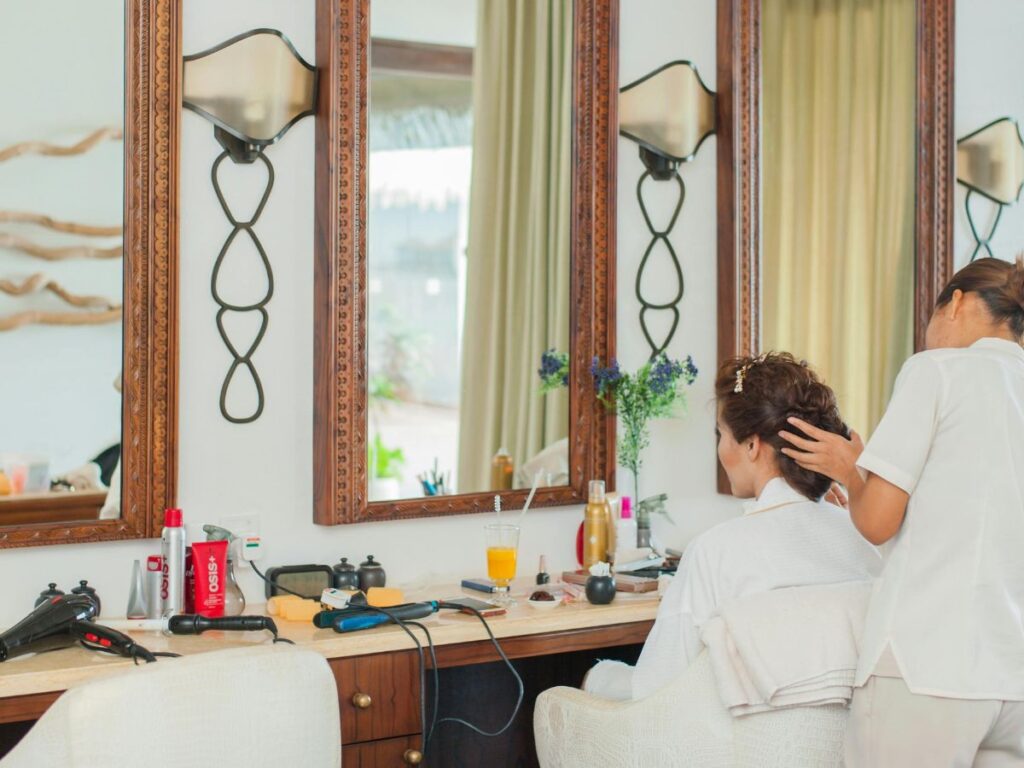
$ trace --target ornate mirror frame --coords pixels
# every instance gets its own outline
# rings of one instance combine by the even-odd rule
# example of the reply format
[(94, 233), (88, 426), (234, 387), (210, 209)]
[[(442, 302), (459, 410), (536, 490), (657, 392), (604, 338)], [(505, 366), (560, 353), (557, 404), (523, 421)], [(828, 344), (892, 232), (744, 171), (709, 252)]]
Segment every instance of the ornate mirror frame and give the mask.
[[(760, 349), (760, 251), (761, 208), (760, 203), (760, 36), (761, 0), (717, 0), (718, 161), (718, 362)], [(953, 126), (954, 22), (955, 0), (917, 0), (916, 150), (914, 346), (923, 349), (925, 329), (939, 292), (952, 274), (952, 250), (955, 141)], [(729, 493), (729, 485), (719, 464), (719, 492)]]
[(177, 390), (177, 261), (178, 239), (177, 203), (180, 103), (180, 0), (125, 0), (124, 236), (123, 285), (122, 462), (121, 518), (113, 520), (21, 524), (0, 528), (0, 548), (152, 537), (158, 532), (163, 509), (173, 504), (176, 481)]
[[(316, 130), (315, 222), (314, 461), (314, 522), (327, 525), (483, 512), (492, 509), (494, 492), (376, 502), (367, 500), (366, 289), (367, 64), (370, 0), (317, 0), (316, 59), (321, 74)], [(611, 488), (614, 478), (614, 421), (596, 401), (589, 370), (594, 355), (607, 361), (615, 352), (615, 200), (618, 57), (618, 0), (575, 0), (574, 81), (574, 117), (570, 347), (570, 485), (538, 490), (533, 507), (584, 503), (588, 479), (603, 478)], [(505, 509), (523, 506), (527, 490), (501, 492)]]

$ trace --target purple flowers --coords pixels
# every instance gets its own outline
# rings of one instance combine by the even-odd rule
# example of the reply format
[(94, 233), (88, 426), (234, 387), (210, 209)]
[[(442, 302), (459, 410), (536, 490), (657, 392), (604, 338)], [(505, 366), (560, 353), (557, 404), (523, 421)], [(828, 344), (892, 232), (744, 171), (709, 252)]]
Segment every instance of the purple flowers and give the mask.
[(657, 397), (662, 397), (673, 391), (681, 378), (688, 386), (695, 381), (698, 371), (690, 356), (687, 356), (685, 363), (671, 360), (665, 355), (661, 354), (656, 358), (651, 366), (647, 383), (652, 393)]
[(603, 397), (614, 389), (615, 385), (622, 379), (622, 373), (617, 360), (613, 358), (609, 367), (601, 367), (599, 358), (595, 356), (592, 361), (591, 370), (596, 390), (599, 398)]
[(568, 386), (569, 380), (568, 354), (558, 352), (554, 349), (549, 349), (542, 353), (540, 367), (538, 371), (542, 384), (540, 392), (545, 393), (559, 388)]

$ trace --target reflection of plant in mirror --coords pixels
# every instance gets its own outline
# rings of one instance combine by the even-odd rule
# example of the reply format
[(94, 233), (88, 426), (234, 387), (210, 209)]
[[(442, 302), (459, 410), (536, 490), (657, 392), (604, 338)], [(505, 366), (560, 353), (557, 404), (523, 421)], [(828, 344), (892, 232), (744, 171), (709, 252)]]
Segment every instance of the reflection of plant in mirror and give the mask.
[(427, 356), (431, 340), (429, 335), (409, 328), (392, 305), (381, 306), (369, 326), (375, 338), (372, 342), (377, 349), (369, 358), (371, 362), (382, 361), (379, 369), (370, 371), (370, 385), (383, 384), (388, 400), (415, 400), (417, 385), (430, 368)]
[(375, 374), (370, 376), (368, 388), (368, 396), (371, 407), (398, 400), (398, 396), (396, 392), (394, 383), (386, 374)]
[(568, 386), (569, 370), (569, 359), (567, 353), (559, 353), (554, 349), (550, 349), (542, 353), (540, 366), (538, 373), (541, 379), (541, 394)]
[(370, 465), (373, 477), (379, 479), (395, 478), (401, 479), (401, 468), (405, 461), (404, 453), (401, 448), (391, 449), (385, 446), (379, 434), (375, 434), (372, 445), (369, 450)]

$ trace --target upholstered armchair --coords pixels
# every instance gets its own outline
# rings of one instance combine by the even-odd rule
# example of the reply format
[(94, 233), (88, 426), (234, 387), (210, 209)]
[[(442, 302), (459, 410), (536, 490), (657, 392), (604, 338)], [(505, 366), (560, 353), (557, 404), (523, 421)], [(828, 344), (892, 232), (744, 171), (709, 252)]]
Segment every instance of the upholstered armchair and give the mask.
[(841, 765), (848, 709), (837, 705), (789, 709), (733, 718), (721, 703), (706, 651), (672, 683), (645, 700), (622, 702), (605, 700), (574, 688), (560, 687), (543, 692), (536, 702), (534, 724), (537, 750), (541, 768), (767, 768), (830, 768)]

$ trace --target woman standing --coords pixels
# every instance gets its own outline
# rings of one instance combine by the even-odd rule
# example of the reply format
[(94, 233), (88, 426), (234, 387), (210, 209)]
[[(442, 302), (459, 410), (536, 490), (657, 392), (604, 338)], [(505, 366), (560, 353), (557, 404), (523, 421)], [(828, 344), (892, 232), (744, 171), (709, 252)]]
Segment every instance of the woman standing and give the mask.
[(876, 545), (892, 541), (868, 611), (846, 748), (847, 767), (930, 766), (1024, 766), (1024, 347), (1024, 260), (1015, 265), (994, 259), (977, 260), (957, 273), (940, 295), (926, 333), (926, 351), (911, 357), (902, 369), (884, 417), (865, 448), (854, 434), (849, 440), (795, 419), (788, 420), (812, 439), (782, 432), (793, 448), (782, 449), (802, 466), (826, 475), (848, 487), (851, 520), (865, 538)]

